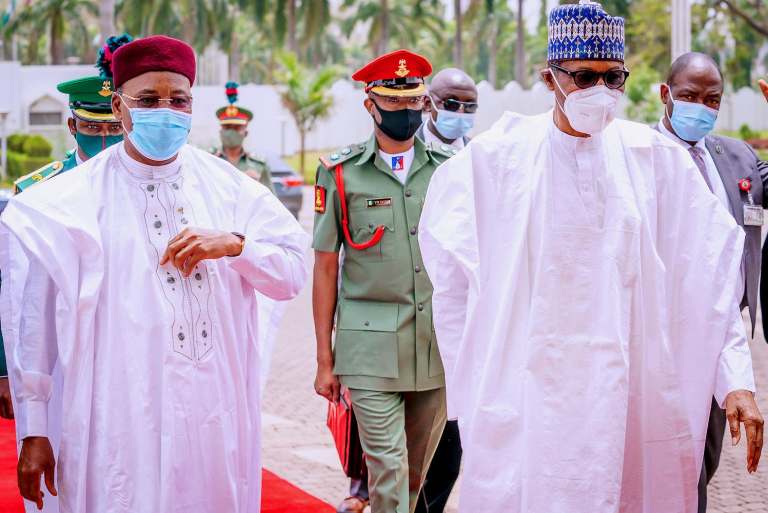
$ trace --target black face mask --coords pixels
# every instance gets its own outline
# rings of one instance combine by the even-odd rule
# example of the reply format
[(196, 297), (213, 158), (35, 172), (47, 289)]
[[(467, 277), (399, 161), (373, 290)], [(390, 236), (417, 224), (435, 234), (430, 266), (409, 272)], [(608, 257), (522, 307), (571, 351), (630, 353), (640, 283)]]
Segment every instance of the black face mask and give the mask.
[(382, 120), (378, 126), (384, 134), (397, 141), (406, 141), (415, 135), (422, 123), (422, 114), (421, 110), (407, 109), (409, 108), (393, 111), (388, 111), (381, 109), (374, 101), (374, 104), (380, 115)]

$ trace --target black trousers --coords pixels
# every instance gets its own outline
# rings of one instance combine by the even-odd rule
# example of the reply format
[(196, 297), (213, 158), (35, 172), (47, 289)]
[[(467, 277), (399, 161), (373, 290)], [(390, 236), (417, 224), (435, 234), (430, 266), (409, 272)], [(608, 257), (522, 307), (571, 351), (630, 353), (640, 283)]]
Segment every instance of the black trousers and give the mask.
[(698, 486), (698, 513), (706, 513), (707, 507), (707, 486), (713, 477), (719, 465), (727, 421), (726, 417), (725, 410), (721, 409), (713, 397), (707, 431), (703, 466)]
[(456, 420), (447, 422), (429, 469), (414, 513), (443, 513), (454, 485), (459, 476), (462, 452), (458, 423)]

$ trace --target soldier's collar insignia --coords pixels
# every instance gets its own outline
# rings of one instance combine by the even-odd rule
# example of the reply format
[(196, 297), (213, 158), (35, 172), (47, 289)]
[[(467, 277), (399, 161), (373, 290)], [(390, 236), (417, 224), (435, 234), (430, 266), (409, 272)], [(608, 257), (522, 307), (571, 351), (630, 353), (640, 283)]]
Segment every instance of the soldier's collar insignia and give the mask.
[(111, 82), (110, 80), (104, 80), (102, 84), (102, 87), (98, 94), (103, 97), (107, 97), (112, 95)]
[(406, 76), (410, 73), (410, 71), (407, 67), (406, 59), (400, 59), (399, 61), (398, 68), (395, 72), (395, 73), (398, 77), (402, 78)]

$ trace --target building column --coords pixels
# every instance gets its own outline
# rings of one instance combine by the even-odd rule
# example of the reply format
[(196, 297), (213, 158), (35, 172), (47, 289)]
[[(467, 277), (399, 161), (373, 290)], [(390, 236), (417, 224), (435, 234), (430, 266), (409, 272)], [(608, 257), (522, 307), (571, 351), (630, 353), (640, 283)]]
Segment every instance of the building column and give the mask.
[(671, 27), (671, 58), (673, 60), (683, 54), (691, 51), (691, 12), (689, 0), (672, 0)]

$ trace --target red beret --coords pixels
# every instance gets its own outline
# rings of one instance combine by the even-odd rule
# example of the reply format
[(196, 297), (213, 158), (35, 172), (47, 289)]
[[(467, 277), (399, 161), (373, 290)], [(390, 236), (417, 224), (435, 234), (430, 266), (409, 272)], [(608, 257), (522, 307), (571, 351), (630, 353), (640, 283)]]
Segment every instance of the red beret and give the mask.
[(189, 79), (190, 85), (194, 83), (196, 71), (196, 63), (194, 51), (187, 43), (167, 36), (158, 35), (137, 39), (122, 46), (115, 51), (112, 60), (113, 83), (115, 89), (121, 87), (125, 82), (142, 74), (154, 71), (168, 71), (180, 74)]
[(395, 96), (412, 96), (423, 95), (426, 90), (424, 86), (424, 78), (432, 73), (432, 66), (426, 58), (411, 51), (400, 49), (378, 57), (357, 71), (352, 76), (353, 80), (366, 82), (366, 91), (372, 91), (377, 94)]

